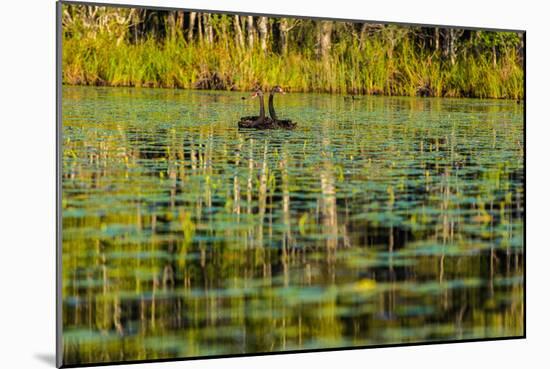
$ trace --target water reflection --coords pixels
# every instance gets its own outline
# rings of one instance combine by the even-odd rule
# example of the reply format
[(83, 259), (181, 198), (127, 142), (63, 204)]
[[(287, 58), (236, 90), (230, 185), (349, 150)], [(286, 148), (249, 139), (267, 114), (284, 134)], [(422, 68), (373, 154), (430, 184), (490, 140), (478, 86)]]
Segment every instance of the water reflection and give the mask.
[(523, 233), (524, 229), (523, 106), (504, 101), (391, 98), (366, 98), (349, 102), (338, 96), (304, 94), (286, 95), (280, 110), (300, 123), (296, 131), (268, 132), (237, 130), (235, 121), (253, 108), (236, 93), (64, 87), (63, 95), (63, 278), (64, 359), (67, 364), (180, 357), (441, 340), (523, 335)]

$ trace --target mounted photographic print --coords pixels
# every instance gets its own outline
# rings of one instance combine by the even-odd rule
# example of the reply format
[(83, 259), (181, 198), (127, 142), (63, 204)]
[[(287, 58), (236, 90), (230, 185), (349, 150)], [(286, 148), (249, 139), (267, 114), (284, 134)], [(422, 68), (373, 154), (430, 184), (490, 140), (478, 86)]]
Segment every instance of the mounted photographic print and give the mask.
[(525, 32), (351, 20), (66, 2), (58, 3), (58, 348), (58, 365), (64, 367), (406, 345), (525, 338)]

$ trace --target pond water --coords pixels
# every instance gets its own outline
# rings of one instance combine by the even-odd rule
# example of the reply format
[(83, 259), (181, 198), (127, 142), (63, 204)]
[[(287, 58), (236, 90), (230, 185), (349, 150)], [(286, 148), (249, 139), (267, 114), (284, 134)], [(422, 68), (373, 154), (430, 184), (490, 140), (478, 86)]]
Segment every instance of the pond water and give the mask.
[(241, 100), (242, 93), (143, 89), (63, 87), (62, 260), (63, 355), (65, 364), (156, 359), (514, 336), (524, 333), (524, 140), (523, 105), (513, 101), (382, 97), (362, 97), (354, 101), (337, 95), (291, 94), (275, 97), (279, 115), (299, 122), (295, 131), (254, 131), (237, 129), (238, 117), (257, 113), (257, 100)]

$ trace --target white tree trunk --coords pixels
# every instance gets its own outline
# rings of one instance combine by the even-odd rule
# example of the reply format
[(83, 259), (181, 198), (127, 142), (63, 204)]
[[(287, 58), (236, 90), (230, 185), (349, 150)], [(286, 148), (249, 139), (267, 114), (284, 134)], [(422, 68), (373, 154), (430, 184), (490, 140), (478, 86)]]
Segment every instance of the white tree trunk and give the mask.
[(248, 16), (247, 19), (247, 29), (248, 45), (249, 49), (252, 49), (254, 45), (254, 35), (255, 33), (254, 20), (252, 16)]
[(266, 51), (267, 47), (267, 35), (268, 31), (267, 26), (267, 17), (260, 17), (258, 23), (259, 36), (260, 42), (260, 46), (262, 50), (262, 51)]
[(242, 31), (240, 21), (239, 15), (235, 15), (233, 19), (233, 23), (235, 31), (235, 35), (236, 43), (240, 48), (244, 48), (244, 40)]

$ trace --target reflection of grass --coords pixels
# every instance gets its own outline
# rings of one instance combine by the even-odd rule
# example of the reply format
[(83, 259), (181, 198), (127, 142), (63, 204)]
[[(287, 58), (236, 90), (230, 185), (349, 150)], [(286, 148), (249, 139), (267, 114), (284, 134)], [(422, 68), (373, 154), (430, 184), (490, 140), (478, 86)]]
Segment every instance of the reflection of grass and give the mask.
[[(434, 335), (446, 339), (519, 334), (523, 333), (522, 220), (515, 211), (523, 204), (521, 181), (513, 175), (521, 168), (522, 152), (516, 149), (516, 139), (522, 136), (522, 125), (507, 118), (519, 115), (516, 104), (489, 101), (480, 124), (440, 120), (442, 107), (415, 106), (416, 99), (371, 99), (377, 112), (385, 109), (388, 101), (412, 113), (404, 125), (387, 119), (348, 125), (349, 137), (330, 122), (321, 122), (321, 130), (306, 134), (307, 146), (300, 140), (252, 139), (231, 129), (220, 135), (224, 123), (199, 124), (185, 117), (165, 132), (158, 127), (178, 114), (179, 106), (164, 105), (167, 110), (145, 120), (147, 107), (127, 107), (138, 111), (125, 122), (114, 122), (113, 114), (124, 112), (123, 98), (105, 109), (95, 109), (105, 97), (87, 100), (78, 94), (94, 93), (96, 89), (66, 88), (68, 100), (87, 101), (64, 109), (67, 136), (64, 142), (63, 185), (63, 286), (66, 357), (72, 360), (119, 360), (122, 347), (127, 360), (204, 355), (221, 349), (226, 353), (281, 350), (291, 348), (319, 348), (328, 341), (335, 346), (433, 339)], [(204, 98), (192, 104), (182, 98), (194, 118), (209, 94), (176, 91)], [(491, 276), (495, 292), (493, 303), (478, 293)], [(463, 315), (448, 313), (456, 307), (461, 295), (471, 306)], [(302, 113), (304, 124), (318, 121), (315, 110)], [(408, 241), (398, 245), (395, 230), (410, 232)], [(425, 123), (414, 114), (433, 114), (437, 124)], [(457, 104), (453, 101), (429, 99), (420, 104)], [(490, 271), (492, 248), (499, 254), (494, 270)], [(91, 112), (101, 125), (86, 126), (89, 117)], [(142, 97), (153, 91), (124, 90)], [(492, 219), (480, 223), (476, 216), (487, 213)], [(460, 167), (463, 156), (471, 156), (468, 166)], [(109, 98), (119, 89), (102, 89)], [(464, 332), (457, 331), (456, 321), (462, 319)], [(129, 128), (137, 126), (142, 133), (138, 135)], [(393, 236), (396, 249), (388, 249)], [(484, 309), (495, 302), (498, 309)], [(170, 94), (174, 91), (154, 91), (160, 94)], [(504, 163), (502, 156), (515, 158)], [(323, 101), (337, 98), (323, 95)]]
[(63, 82), (69, 84), (195, 88), (199, 82), (216, 78), (219, 82), (216, 88), (246, 90), (258, 83), (265, 86), (280, 84), (294, 91), (307, 91), (415, 96), (421, 91), (429, 91), (430, 95), (456, 97), (464, 96), (500, 98), (521, 98), (523, 94), (523, 72), (515, 53), (503, 54), (495, 67), (488, 56), (460, 57), (454, 65), (445, 62), (439, 54), (430, 54), (416, 50), (412, 42), (405, 40), (388, 56), (387, 45), (377, 39), (370, 40), (361, 51), (356, 44), (334, 49), (329, 62), (318, 60), (309, 53), (294, 51), (285, 56), (255, 50), (243, 52), (232, 45), (216, 44), (212, 46), (196, 43), (187, 44), (180, 35), (161, 42), (150, 39), (138, 44), (123, 42), (113, 48), (111, 39), (99, 37), (75, 39), (65, 38), (63, 42)]

